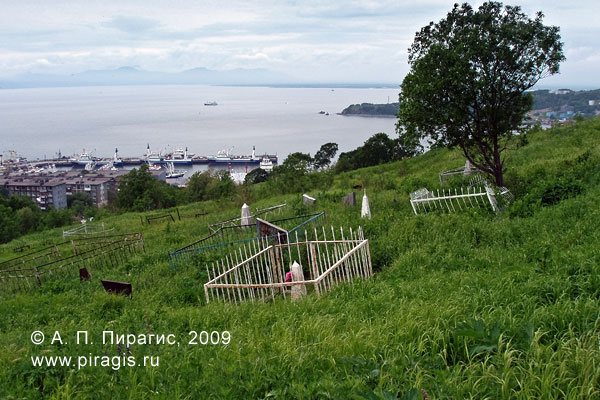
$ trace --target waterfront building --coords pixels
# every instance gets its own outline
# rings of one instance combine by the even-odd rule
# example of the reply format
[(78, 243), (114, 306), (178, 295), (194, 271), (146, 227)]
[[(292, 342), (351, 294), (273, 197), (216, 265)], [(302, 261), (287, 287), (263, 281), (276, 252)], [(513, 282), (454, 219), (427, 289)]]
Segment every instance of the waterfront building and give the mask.
[(31, 198), (38, 206), (43, 211), (47, 210), (49, 206), (53, 206), (55, 209), (59, 210), (67, 207), (66, 194), (66, 185), (63, 180), (50, 177), (37, 177), (33, 178), (21, 177), (15, 177), (11, 178), (0, 178), (0, 185), (6, 189), (9, 195), (24, 196)]

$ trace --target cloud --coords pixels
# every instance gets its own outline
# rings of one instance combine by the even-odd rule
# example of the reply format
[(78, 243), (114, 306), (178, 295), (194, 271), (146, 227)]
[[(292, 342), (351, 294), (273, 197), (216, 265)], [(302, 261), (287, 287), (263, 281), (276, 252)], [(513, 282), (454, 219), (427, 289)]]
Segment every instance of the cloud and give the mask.
[[(196, 67), (222, 69), (242, 67), (271, 69), (304, 77), (308, 80), (327, 79), (362, 79), (372, 81), (386, 77), (393, 81), (400, 80), (408, 68), (406, 51), (418, 30), (429, 22), (443, 18), (453, 5), (446, 0), (290, 0), (177, 0), (175, 5), (159, 0), (141, 0), (90, 2), (23, 0), (18, 2), (7, 2), (0, 17), (0, 73), (22, 71), (74, 73), (89, 69), (113, 68), (125, 65), (139, 65), (143, 69), (173, 72)], [(586, 55), (598, 55), (599, 45), (596, 39), (600, 31), (595, 25), (597, 1), (580, 1), (567, 6), (558, 0), (522, 0), (523, 9), (527, 12), (541, 10), (546, 13), (545, 23), (560, 26), (568, 60), (561, 69), (567, 72), (571, 63), (583, 77), (592, 78), (595, 69)], [(565, 73), (564, 77), (576, 77)]]
[(106, 22), (102, 23), (102, 26), (109, 28), (117, 29), (117, 30), (128, 33), (141, 33), (146, 32), (153, 30), (162, 26), (161, 22), (156, 20), (147, 18), (130, 16), (118, 16)]

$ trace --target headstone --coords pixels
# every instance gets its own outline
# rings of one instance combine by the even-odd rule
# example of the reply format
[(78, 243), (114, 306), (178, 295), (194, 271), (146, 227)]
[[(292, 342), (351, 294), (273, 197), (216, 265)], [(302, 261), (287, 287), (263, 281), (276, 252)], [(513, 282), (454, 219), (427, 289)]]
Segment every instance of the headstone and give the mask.
[(472, 173), (472, 168), (469, 160), (467, 158), (465, 165), (463, 175), (464, 176), (468, 175)]
[(355, 192), (352, 192), (347, 195), (343, 197), (342, 198), (341, 200), (343, 205), (350, 206), (356, 206), (356, 199)]
[(306, 205), (313, 205), (316, 203), (316, 199), (306, 194), (303, 194), (303, 203)]
[(366, 190), (365, 188), (362, 202), (361, 217), (371, 219), (371, 213), (369, 204), (368, 199), (366, 194)]
[(106, 280), (100, 280), (107, 293), (121, 294), (131, 296), (132, 294), (132, 284), (127, 282), (122, 282)]
[(89, 273), (86, 268), (81, 268), (79, 269), (80, 275), (80, 281), (87, 281), (91, 280), (91, 277)]
[(253, 220), (249, 206), (245, 203), (244, 203), (241, 210), (241, 226), (247, 226), (254, 225), (254, 220)]
[[(293, 282), (300, 282), (304, 281), (304, 277), (302, 267), (295, 260), (291, 267), (292, 277)], [(305, 285), (293, 285), (291, 289), (291, 299), (296, 300), (306, 296), (307, 293)]]
[(272, 237), (275, 239), (275, 243), (287, 243), (288, 231), (276, 225), (256, 217), (257, 225), (257, 229), (258, 237)]

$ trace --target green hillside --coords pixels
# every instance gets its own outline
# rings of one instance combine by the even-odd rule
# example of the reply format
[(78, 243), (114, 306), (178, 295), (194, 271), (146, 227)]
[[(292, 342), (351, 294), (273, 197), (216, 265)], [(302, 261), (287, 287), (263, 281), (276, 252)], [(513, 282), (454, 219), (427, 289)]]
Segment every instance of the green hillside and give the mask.
[[(140, 224), (140, 214), (130, 213), (101, 220), (118, 233), (142, 231), (146, 253), (133, 254), (102, 273), (102, 278), (133, 282), (133, 298), (106, 294), (97, 279), (81, 283), (76, 271), (36, 290), (0, 294), (0, 398), (17, 399), (188, 399), (209, 398), (338, 399), (447, 398), (517, 398), (600, 399), (600, 119), (596, 118), (564, 127), (530, 133), (520, 147), (508, 153), (506, 183), (517, 199), (499, 216), (487, 210), (469, 210), (453, 214), (432, 213), (415, 217), (409, 202), (409, 193), (422, 187), (439, 188), (438, 173), (465, 164), (459, 152), (437, 148), (419, 157), (335, 175), (327, 189), (310, 190), (318, 205), (311, 209), (301, 204), (300, 194), (270, 196), (263, 183), (230, 201), (198, 203), (179, 208), (182, 221)], [(169, 265), (168, 252), (209, 234), (207, 224), (238, 216), (241, 203), (250, 201), (253, 209), (288, 202), (288, 214), (326, 210), (325, 226), (363, 228), (369, 243), (375, 275), (370, 279), (341, 285), (318, 297), (314, 293), (299, 301), (282, 300), (228, 305), (205, 303), (203, 285), (207, 280), (203, 262), (195, 260), (174, 272)], [(61, 367), (33, 367), (31, 356), (116, 357), (112, 366)], [(103, 330), (118, 334), (175, 335), (180, 344), (119, 345), (102, 343)], [(0, 247), (0, 261), (16, 256), (12, 249), (27, 243), (33, 249), (62, 240), (60, 229), (26, 236)], [(373, 219), (360, 220), (360, 205), (348, 209), (339, 200), (359, 184), (368, 191)], [(230, 332), (229, 345), (189, 344), (189, 331)], [(160, 356), (159, 366), (122, 366), (126, 357)], [(46, 335), (45, 343), (36, 347), (29, 337), (38, 329)], [(77, 331), (88, 331), (92, 344), (76, 344)], [(64, 343), (48, 343), (58, 330)]]

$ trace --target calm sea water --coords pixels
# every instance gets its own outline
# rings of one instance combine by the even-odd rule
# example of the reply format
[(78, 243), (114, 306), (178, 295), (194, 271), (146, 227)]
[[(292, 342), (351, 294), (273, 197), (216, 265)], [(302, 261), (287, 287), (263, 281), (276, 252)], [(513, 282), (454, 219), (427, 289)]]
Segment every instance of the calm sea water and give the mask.
[[(197, 155), (214, 155), (218, 150), (233, 148), (233, 154), (250, 154), (254, 145), (258, 154), (277, 154), (281, 162), (288, 153), (299, 151), (314, 154), (324, 142), (337, 142), (341, 151), (350, 150), (360, 145), (369, 137), (379, 131), (394, 135), (395, 118), (344, 117), (336, 114), (350, 104), (366, 102), (383, 103), (397, 101), (398, 89), (292, 88), (195, 86), (133, 86), (129, 87), (86, 87), (0, 90), (0, 153), (14, 150), (30, 159), (54, 157), (59, 150), (65, 155), (78, 154), (84, 149), (100, 157), (110, 157), (117, 146), (120, 156), (133, 157), (144, 155), (148, 143), (155, 151), (186, 147)], [(216, 101), (219, 106), (203, 106), (208, 101)], [(329, 112), (329, 116), (319, 114), (319, 110)]]

